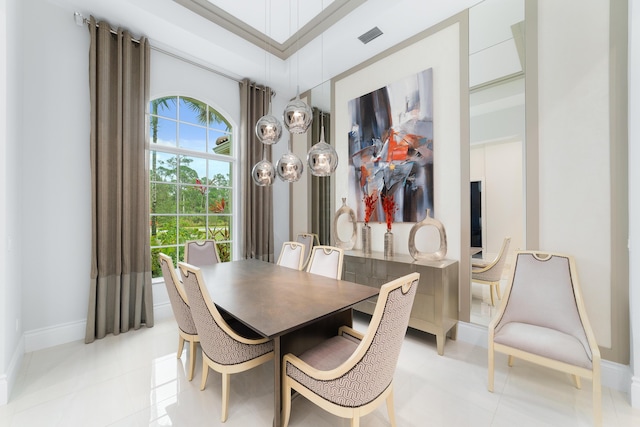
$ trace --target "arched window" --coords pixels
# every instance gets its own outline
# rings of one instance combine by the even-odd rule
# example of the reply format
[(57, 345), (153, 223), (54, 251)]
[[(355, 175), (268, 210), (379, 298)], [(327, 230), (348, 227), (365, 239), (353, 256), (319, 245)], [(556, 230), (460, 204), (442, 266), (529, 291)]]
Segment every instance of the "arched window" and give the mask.
[(233, 130), (229, 121), (209, 105), (196, 99), (178, 96), (156, 98), (150, 102), (150, 133), (150, 238), (153, 278), (162, 276), (157, 256), (160, 251), (172, 256), (175, 262), (183, 260), (185, 241), (197, 239), (216, 239), (222, 262), (231, 260), (234, 239), (232, 223), (234, 210), (233, 189), (233, 173), (235, 162), (232, 140)]

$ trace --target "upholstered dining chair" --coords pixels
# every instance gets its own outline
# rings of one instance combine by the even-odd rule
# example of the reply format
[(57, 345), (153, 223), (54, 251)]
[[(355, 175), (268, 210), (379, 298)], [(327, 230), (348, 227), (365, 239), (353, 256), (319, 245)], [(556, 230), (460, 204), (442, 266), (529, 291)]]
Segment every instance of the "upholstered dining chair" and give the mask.
[(491, 304), (495, 307), (494, 294), (494, 289), (498, 299), (501, 299), (500, 284), (502, 277), (505, 263), (508, 256), (508, 251), (511, 238), (507, 237), (503, 241), (500, 251), (494, 260), (493, 260), (488, 263), (472, 263), (472, 282), (490, 285)]
[(211, 239), (204, 240), (190, 240), (185, 243), (185, 251), (184, 258), (185, 262), (195, 266), (203, 266), (215, 264), (221, 262), (215, 240)]
[(319, 244), (318, 236), (313, 233), (297, 233), (296, 241), (305, 245), (304, 259), (303, 264), (303, 269), (307, 267), (310, 258), (311, 252), (313, 247)]
[(235, 331), (223, 318), (212, 301), (199, 268), (181, 261), (178, 265), (181, 272), (185, 289), (190, 302), (191, 310), (202, 348), (203, 368), (201, 390), (205, 389), (209, 368), (222, 374), (222, 402), (221, 421), (225, 422), (228, 415), (228, 405), (230, 390), (230, 374), (246, 371), (273, 359), (274, 355), (274, 341), (264, 338), (248, 338)]
[(165, 284), (174, 316), (178, 324), (179, 340), (177, 357), (180, 358), (183, 351), (185, 341), (189, 342), (188, 380), (191, 381), (194, 374), (196, 355), (196, 347), (199, 339), (186, 294), (178, 277), (171, 257), (163, 253), (159, 253), (159, 259)]
[(305, 245), (301, 243), (295, 242), (284, 242), (277, 263), (279, 265), (298, 270), (302, 270), (304, 261), (304, 257)]
[(360, 417), (372, 412), (381, 404), (386, 401), (389, 418), (392, 426), (396, 427), (393, 399), (393, 378), (402, 344), (408, 326), (409, 318), (420, 276), (419, 273), (412, 273), (387, 283), (381, 287), (375, 309), (366, 333), (362, 334), (346, 326), (341, 327), (338, 335), (323, 342), (298, 356), (291, 354), (285, 355), (282, 362), (283, 406), (283, 426), (287, 427), (290, 418), (292, 389), (326, 411), (338, 416), (351, 419), (351, 426), (358, 426)]
[(498, 312), (488, 327), (488, 390), (494, 391), (494, 352), (508, 354), (508, 365), (512, 367), (514, 357), (571, 374), (577, 388), (581, 388), (580, 377), (592, 379), (594, 420), (596, 425), (600, 425), (602, 420), (601, 407), (600, 353), (586, 313), (573, 257), (556, 253), (541, 253), (533, 251), (517, 251), (509, 283)]
[(342, 269), (344, 254), (343, 249), (331, 246), (318, 245), (313, 247), (307, 267), (306, 271), (314, 274), (318, 274), (337, 279), (341, 279), (342, 275)]

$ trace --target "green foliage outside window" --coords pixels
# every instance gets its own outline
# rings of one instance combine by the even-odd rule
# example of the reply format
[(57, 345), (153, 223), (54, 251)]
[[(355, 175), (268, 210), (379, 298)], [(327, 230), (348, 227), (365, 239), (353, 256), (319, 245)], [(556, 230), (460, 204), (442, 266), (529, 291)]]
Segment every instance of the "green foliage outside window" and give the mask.
[(233, 163), (231, 138), (232, 130), (228, 121), (208, 105), (192, 98), (174, 97), (162, 97), (150, 102), (150, 134), (151, 138), (150, 165), (150, 240), (152, 260), (152, 277), (158, 277), (162, 275), (157, 255), (162, 252), (172, 257), (175, 263), (182, 260), (184, 255), (184, 243), (189, 240), (215, 239), (222, 262), (231, 260), (233, 238), (231, 230), (234, 205), (232, 195), (233, 179), (231, 171)]

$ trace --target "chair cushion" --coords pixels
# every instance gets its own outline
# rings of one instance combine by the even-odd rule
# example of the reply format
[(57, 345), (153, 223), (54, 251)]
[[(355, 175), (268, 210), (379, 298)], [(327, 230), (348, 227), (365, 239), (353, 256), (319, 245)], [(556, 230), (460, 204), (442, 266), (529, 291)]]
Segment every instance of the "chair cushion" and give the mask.
[(358, 346), (358, 343), (351, 339), (346, 338), (342, 336), (335, 336), (325, 341), (302, 354), (299, 358), (315, 368), (324, 371), (334, 369), (339, 366), (351, 356)]
[(586, 350), (580, 340), (573, 336), (556, 330), (545, 327), (516, 322), (510, 322), (503, 325), (500, 330), (495, 332), (494, 342), (548, 358), (588, 369), (592, 369), (591, 353)]

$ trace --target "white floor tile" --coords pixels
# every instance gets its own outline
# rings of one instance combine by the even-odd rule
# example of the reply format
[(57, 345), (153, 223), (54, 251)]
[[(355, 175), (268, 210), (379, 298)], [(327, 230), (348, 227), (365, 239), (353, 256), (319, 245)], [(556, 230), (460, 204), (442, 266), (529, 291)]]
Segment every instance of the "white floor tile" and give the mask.
[[(220, 423), (221, 403), (221, 375), (210, 370), (206, 390), (199, 391), (202, 372), (201, 355), (197, 355), (194, 381), (186, 380), (188, 349), (179, 360), (176, 356), (178, 337), (176, 323), (172, 319), (157, 322), (154, 327), (107, 337), (90, 344), (77, 342), (26, 354), (9, 403), (0, 407), (0, 426), (17, 427), (61, 426), (68, 427), (106, 426), (125, 427), (152, 426), (270, 426), (273, 419), (273, 362), (267, 363), (248, 372), (232, 375), (228, 421)], [(435, 337), (412, 329), (407, 334), (400, 356), (394, 381), (394, 399), (398, 425), (406, 427), (430, 425), (435, 427), (480, 426), (502, 427), (511, 426), (588, 426), (593, 424), (591, 382), (583, 380), (582, 390), (576, 390), (569, 376), (518, 360), (513, 367), (508, 368), (506, 357), (496, 354), (495, 392), (487, 391), (487, 349), (448, 339), (443, 356), (437, 355)], [(602, 388), (603, 426), (640, 426), (640, 410), (631, 408), (626, 394)], [(327, 413), (301, 396), (293, 400), (290, 426), (349, 426), (349, 421)], [(382, 406), (360, 420), (363, 427), (390, 426), (386, 406)], [(353, 326), (362, 332), (366, 332), (368, 317), (356, 316)]]

